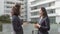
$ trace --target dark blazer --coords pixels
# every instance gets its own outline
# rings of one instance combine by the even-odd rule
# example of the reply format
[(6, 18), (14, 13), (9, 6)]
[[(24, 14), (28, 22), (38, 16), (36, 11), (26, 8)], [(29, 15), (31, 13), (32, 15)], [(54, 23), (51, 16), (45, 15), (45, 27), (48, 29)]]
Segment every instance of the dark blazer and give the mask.
[(16, 34), (23, 34), (23, 29), (21, 25), (23, 24), (23, 22), (19, 17), (14, 15), (13, 17), (12, 15), (12, 22), (13, 28)]
[(48, 34), (48, 32), (50, 29), (50, 21), (48, 17), (46, 17), (42, 19), (39, 24), (42, 26), (39, 28), (37, 29), (39, 29), (38, 34)]

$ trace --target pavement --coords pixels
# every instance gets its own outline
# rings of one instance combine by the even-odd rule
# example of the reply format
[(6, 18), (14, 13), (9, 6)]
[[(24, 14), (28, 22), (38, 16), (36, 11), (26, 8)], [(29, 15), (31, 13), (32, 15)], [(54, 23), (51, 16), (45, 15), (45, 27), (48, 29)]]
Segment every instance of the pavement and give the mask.
[[(34, 28), (34, 25), (29, 23), (24, 23), (22, 27), (23, 27), (24, 34), (32, 34), (32, 32), (33, 32), (33, 34), (37, 34), (37, 30)], [(11, 24), (3, 24), (3, 31), (2, 32), (0, 32), (0, 34), (13, 34), (13, 29), (12, 29), (12, 25)], [(51, 24), (51, 28), (49, 32), (49, 34), (60, 34), (60, 24)], [(34, 31), (34, 32), (33, 32)]]

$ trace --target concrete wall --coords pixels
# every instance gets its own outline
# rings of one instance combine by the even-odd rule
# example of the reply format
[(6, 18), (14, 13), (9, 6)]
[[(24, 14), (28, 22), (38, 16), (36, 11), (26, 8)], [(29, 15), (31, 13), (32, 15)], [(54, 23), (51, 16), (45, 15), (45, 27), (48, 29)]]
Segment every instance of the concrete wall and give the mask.
[(56, 0), (55, 4), (56, 8), (55, 12), (56, 10), (56, 22), (59, 23), (60, 21), (60, 1)]
[(28, 4), (27, 9), (27, 14), (28, 18), (27, 16), (27, 21), (31, 21), (30, 16), (31, 16), (30, 12), (31, 10), (30, 5), (31, 5), (29, 0), (28, 1), (27, 6)]
[(4, 14), (4, 0), (1, 1), (1, 0), (0, 1), (0, 15)]

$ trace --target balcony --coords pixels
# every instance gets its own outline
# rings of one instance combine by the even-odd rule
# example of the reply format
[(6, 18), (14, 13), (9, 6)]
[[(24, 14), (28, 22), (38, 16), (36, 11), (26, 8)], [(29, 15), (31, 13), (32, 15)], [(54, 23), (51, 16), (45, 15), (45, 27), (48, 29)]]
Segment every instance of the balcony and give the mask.
[(21, 3), (22, 4), (23, 3), (24, 5), (24, 1), (16, 1), (16, 3)]
[[(48, 10), (51, 9), (55, 9), (57, 7), (55, 6), (51, 6), (49, 7), (44, 7)], [(35, 12), (40, 11), (40, 8), (38, 8), (34, 10), (29, 11), (31, 12)]]
[(9, 10), (10, 12), (12, 8), (4, 8), (4, 10)]
[(49, 17), (53, 16), (57, 16), (57, 14), (55, 13), (51, 13), (53, 14), (48, 14)]
[(35, 9), (37, 10), (32, 10), (29, 12), (36, 12), (41, 10), (39, 9)]
[(4, 6), (14, 6), (14, 4), (4, 4)]
[(30, 18), (38, 18), (40, 16), (38, 15), (34, 16), (30, 16)]
[(31, 7), (35, 6), (44, 4), (56, 1), (54, 0), (45, 0), (47, 1), (40, 2), (36, 4), (32, 5), (31, 6)]

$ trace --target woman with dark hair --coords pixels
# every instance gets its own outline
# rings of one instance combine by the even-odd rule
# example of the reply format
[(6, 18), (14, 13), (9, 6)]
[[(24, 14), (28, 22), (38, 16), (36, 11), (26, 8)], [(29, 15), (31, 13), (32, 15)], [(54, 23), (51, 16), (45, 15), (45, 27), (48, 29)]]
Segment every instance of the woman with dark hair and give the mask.
[(15, 34), (23, 34), (23, 29), (21, 25), (23, 24), (23, 20), (22, 22), (21, 18), (17, 17), (20, 16), (20, 11), (21, 5), (20, 4), (16, 4), (12, 9), (12, 13), (11, 11), (12, 17), (12, 21), (13, 29)]
[(38, 34), (48, 34), (48, 32), (50, 29), (50, 21), (47, 14), (46, 9), (43, 7), (42, 6), (39, 13), (40, 13), (39, 23), (35, 24), (35, 28), (38, 28)]

